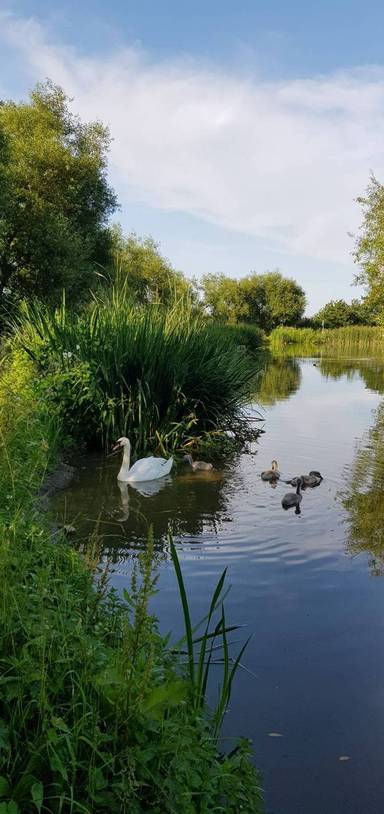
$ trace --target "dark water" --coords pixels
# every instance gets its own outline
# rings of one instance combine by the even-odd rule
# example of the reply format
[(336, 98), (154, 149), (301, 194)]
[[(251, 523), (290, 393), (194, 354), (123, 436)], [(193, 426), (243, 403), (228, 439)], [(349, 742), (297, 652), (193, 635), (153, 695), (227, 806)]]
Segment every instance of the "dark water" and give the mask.
[[(143, 544), (149, 522), (154, 526), (161, 587), (154, 604), (163, 629), (181, 633), (181, 615), (174, 574), (168, 555), (166, 538), (167, 524), (172, 523), (195, 618), (200, 618), (206, 609), (208, 598), (222, 569), (228, 564), (231, 591), (226, 601), (226, 614), (229, 621), (246, 624), (253, 637), (243, 660), (248, 670), (239, 673), (225, 724), (225, 735), (241, 734), (253, 738), (257, 764), (262, 770), (268, 812), (276, 814), (378, 814), (384, 810), (384, 399), (384, 364), (373, 360), (316, 360), (276, 359), (269, 362), (259, 384), (259, 397), (264, 405), (266, 432), (248, 453), (211, 473), (191, 473), (183, 464), (167, 480), (120, 493), (116, 480), (119, 460), (91, 457), (81, 462), (73, 486), (55, 498), (53, 507), (59, 518), (75, 525), (80, 536), (92, 528), (97, 517), (104, 534), (105, 549), (114, 561), (112, 581), (119, 590), (128, 585), (131, 561)], [(304, 492), (301, 516), (281, 510), (281, 496), (290, 488), (281, 483), (274, 489), (260, 480), (260, 470), (270, 467), (271, 458), (277, 458), (281, 472), (288, 476), (318, 468), (326, 478), (318, 488)]]

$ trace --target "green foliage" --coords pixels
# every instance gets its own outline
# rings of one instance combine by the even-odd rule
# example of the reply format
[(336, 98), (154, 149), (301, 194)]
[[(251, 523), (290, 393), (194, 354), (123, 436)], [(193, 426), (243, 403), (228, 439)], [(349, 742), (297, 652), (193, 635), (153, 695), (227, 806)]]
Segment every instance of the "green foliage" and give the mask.
[(143, 451), (160, 446), (173, 448), (190, 436), (218, 429), (230, 429), (242, 420), (242, 408), (248, 398), (254, 365), (247, 352), (229, 339), (225, 328), (209, 323), (187, 302), (178, 302), (170, 310), (158, 305), (131, 306), (125, 281), (122, 286), (116, 285), (82, 314), (77, 316), (67, 311), (64, 305), (54, 312), (37, 304), (23, 307), (20, 319), (18, 340), (38, 364), (45, 377), (45, 397), (59, 409), (69, 431), (91, 444), (106, 442), (113, 437), (128, 435), (137, 451)]
[(255, 325), (244, 323), (239, 323), (235, 324), (231, 323), (227, 323), (225, 326), (225, 331), (237, 344), (245, 347), (250, 351), (257, 351), (262, 348), (265, 340), (265, 336), (263, 331)]
[(344, 327), (349, 325), (372, 324), (372, 316), (368, 304), (364, 301), (354, 300), (349, 304), (343, 300), (337, 300), (328, 302), (312, 319), (315, 328), (323, 325), (327, 328), (333, 328)]
[(384, 334), (381, 328), (369, 326), (352, 326), (341, 328), (332, 329), (292, 328), (278, 328), (273, 331), (269, 338), (271, 349), (279, 349), (291, 346), (300, 349), (306, 348), (310, 351), (317, 347), (337, 351), (352, 350), (371, 351), (375, 352), (382, 351), (384, 344)]
[(205, 814), (210, 811), (252, 814), (263, 811), (258, 776), (251, 763), (249, 742), (241, 740), (230, 755), (221, 755), (215, 734), (216, 721), (202, 701), (198, 712), (193, 704), (194, 690), (183, 664), (183, 657), (169, 649), (169, 640), (160, 636), (155, 619), (148, 613), (148, 600), (155, 589), (156, 577), (152, 571), (152, 539), (133, 572), (130, 590), (121, 601), (108, 587), (108, 563), (100, 565), (101, 545), (96, 532), (84, 548), (82, 557), (57, 535), (54, 542), (38, 514), (34, 493), (57, 449), (58, 427), (45, 400), (35, 396), (33, 363), (21, 352), (6, 361), (0, 385), (0, 498), (0, 794), (2, 809), (10, 814), (89, 812), (180, 814)]
[(170, 305), (181, 298), (189, 296), (192, 300), (194, 293), (192, 285), (181, 272), (175, 270), (167, 259), (160, 254), (159, 245), (150, 237), (143, 239), (139, 238), (134, 234), (124, 237), (120, 226), (116, 226), (111, 230), (112, 236), (112, 251), (121, 281), (125, 282), (133, 301), (143, 304), (146, 302)]
[(277, 271), (264, 273), (261, 277), (265, 292), (266, 306), (265, 324), (261, 326), (266, 330), (270, 331), (278, 325), (295, 325), (301, 318), (304, 312), (306, 302), (304, 290), (293, 279), (285, 278)]
[(109, 131), (99, 123), (84, 124), (69, 112), (68, 99), (62, 89), (48, 82), (36, 86), (28, 103), (7, 102), (0, 105), (0, 295), (5, 287), (14, 291), (37, 295), (44, 299), (54, 301), (61, 296), (61, 288), (65, 286), (72, 299), (81, 297), (91, 277), (100, 266), (109, 263), (110, 235), (106, 225), (108, 216), (116, 207), (116, 199), (106, 180), (106, 155), (109, 144)]
[(363, 209), (363, 221), (356, 242), (354, 256), (355, 262), (359, 264), (360, 270), (356, 276), (356, 282), (365, 286), (367, 291), (366, 300), (373, 318), (381, 325), (384, 321), (384, 186), (372, 175), (365, 197), (357, 198)]
[(295, 325), (302, 317), (305, 307), (305, 293), (294, 280), (283, 277), (278, 271), (261, 274), (254, 273), (238, 280), (219, 275), (206, 275), (203, 279), (204, 300), (213, 318), (219, 321), (233, 323), (248, 323), (258, 326), (263, 330), (269, 331), (278, 325)]

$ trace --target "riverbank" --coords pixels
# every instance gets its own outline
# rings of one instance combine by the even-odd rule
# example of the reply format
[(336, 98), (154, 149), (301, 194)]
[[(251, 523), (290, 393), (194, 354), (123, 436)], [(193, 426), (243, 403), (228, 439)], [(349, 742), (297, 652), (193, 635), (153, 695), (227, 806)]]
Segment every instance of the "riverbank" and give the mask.
[(59, 413), (54, 414), (41, 390), (32, 361), (20, 350), (3, 362), (0, 384), (0, 421), (1, 443), (0, 478), (1, 506), (0, 518), (1, 582), (0, 626), (1, 701), (0, 797), (8, 814), (39, 811), (56, 812), (164, 812), (256, 812), (262, 810), (258, 774), (251, 764), (249, 742), (241, 741), (231, 756), (221, 756), (211, 714), (205, 705), (197, 711), (191, 702), (192, 687), (181, 657), (170, 652), (168, 642), (159, 635), (156, 620), (148, 614), (147, 603), (156, 579), (151, 566), (151, 540), (147, 552), (140, 557), (130, 589), (122, 602), (108, 587), (108, 563), (99, 564), (101, 551), (97, 533), (88, 540), (81, 555), (61, 536), (53, 542), (47, 520), (37, 509), (35, 496), (47, 472), (54, 466), (64, 436)]

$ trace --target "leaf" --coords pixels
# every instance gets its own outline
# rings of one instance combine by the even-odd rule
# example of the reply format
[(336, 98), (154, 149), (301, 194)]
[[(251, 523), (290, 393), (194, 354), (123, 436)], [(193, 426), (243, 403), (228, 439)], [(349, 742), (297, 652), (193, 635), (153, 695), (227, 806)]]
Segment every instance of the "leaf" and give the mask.
[(0, 776), (0, 797), (5, 797), (9, 795), (9, 783), (7, 779), (3, 776)]
[(351, 759), (350, 756), (345, 755), (341, 755), (340, 757), (339, 755), (339, 761), (346, 762), (344, 761), (349, 761)]
[(268, 735), (269, 737), (280, 738), (281, 738), (285, 736), (281, 733), (275, 732), (269, 732)]
[(165, 709), (177, 705), (186, 697), (188, 686), (186, 682), (180, 680), (176, 680), (155, 688), (151, 692), (144, 701), (143, 710), (155, 718), (161, 718)]
[(39, 781), (32, 785), (31, 790), (32, 799), (39, 813), (40, 814), (44, 798), (44, 791), (43, 784)]

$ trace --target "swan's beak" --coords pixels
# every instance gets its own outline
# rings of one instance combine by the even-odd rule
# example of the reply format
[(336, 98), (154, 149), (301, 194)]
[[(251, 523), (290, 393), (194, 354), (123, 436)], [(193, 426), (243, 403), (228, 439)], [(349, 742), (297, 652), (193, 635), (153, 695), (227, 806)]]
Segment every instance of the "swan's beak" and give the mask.
[(111, 454), (112, 453), (116, 451), (117, 451), (122, 448), (122, 445), (118, 442), (112, 446)]

